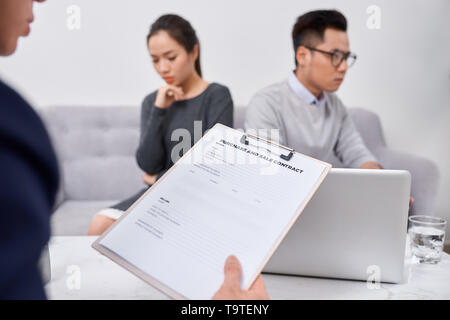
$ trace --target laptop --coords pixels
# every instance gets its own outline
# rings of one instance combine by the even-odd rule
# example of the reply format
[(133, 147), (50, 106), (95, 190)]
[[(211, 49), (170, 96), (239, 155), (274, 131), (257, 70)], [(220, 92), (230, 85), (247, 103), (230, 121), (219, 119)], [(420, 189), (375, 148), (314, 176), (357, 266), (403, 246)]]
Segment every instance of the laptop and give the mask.
[(403, 277), (411, 178), (409, 171), (398, 170), (332, 169), (324, 181), (264, 268), (263, 272), (269, 273), (334, 278), (366, 281), (376, 276), (377, 281), (392, 283), (403, 282)]

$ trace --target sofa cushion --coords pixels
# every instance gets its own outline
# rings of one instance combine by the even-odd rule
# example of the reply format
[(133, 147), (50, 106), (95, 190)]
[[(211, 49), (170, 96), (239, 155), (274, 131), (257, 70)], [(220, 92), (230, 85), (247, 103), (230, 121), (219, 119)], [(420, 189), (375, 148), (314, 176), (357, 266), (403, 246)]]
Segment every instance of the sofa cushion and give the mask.
[(88, 231), (90, 223), (95, 215), (102, 209), (106, 208), (116, 203), (118, 201), (112, 200), (107, 201), (64, 201), (52, 215), (51, 220), (51, 227), (52, 235), (62, 236), (81, 235), (86, 235)]
[(142, 177), (143, 173), (137, 165), (135, 155), (139, 139), (139, 127), (140, 117), (138, 107), (51, 107), (42, 112), (43, 118), (47, 126), (59, 159), (62, 175), (62, 188), (64, 195), (64, 200), (95, 200), (124, 199), (143, 187)]

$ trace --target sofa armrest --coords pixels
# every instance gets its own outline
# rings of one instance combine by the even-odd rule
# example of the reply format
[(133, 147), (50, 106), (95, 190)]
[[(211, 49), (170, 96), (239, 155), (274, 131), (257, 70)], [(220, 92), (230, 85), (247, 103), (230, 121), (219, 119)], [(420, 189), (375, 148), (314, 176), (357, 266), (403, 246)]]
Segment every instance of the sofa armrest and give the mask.
[(415, 201), (411, 208), (410, 213), (412, 215), (420, 214), (427, 215), (433, 215), (434, 213), (436, 198), (439, 186), (440, 174), (437, 165), (432, 161), (423, 157), (416, 156), (408, 153), (392, 150), (385, 147), (379, 147), (374, 153), (382, 166), (386, 169), (408, 170), (411, 175), (411, 196), (414, 197)]

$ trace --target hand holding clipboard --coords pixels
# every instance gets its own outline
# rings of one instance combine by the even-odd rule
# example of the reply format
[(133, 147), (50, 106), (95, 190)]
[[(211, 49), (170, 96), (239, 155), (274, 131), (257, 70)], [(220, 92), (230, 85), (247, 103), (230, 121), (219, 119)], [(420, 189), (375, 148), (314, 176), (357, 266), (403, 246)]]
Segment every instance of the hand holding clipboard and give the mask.
[[(182, 299), (209, 299), (215, 295), (224, 282), (224, 263), (230, 255), (236, 255), (242, 267), (241, 287), (245, 290), (249, 289), (329, 171), (330, 165), (271, 142), (218, 124), (211, 129), (162, 177), (109, 229), (94, 243), (93, 247), (147, 282), (173, 298)], [(262, 173), (268, 166), (274, 170), (268, 174)]]

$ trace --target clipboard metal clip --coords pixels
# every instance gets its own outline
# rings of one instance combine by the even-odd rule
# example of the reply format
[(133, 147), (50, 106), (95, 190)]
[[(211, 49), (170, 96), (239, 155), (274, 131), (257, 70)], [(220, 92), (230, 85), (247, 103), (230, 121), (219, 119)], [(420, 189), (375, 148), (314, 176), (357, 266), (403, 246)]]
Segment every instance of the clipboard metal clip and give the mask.
[[(255, 136), (249, 134), (245, 134), (241, 137), (240, 142), (245, 145), (249, 145), (257, 148), (261, 148), (269, 152), (270, 153), (275, 154), (285, 161), (290, 161), (290, 160), (294, 154), (294, 150), (277, 144), (268, 140)], [(280, 148), (287, 150), (290, 153), (287, 155), (281, 154), (277, 154), (275, 153), (271, 150), (262, 146), (255, 144), (250, 144), (248, 138), (252, 138), (258, 141), (262, 141), (266, 143), (271, 145), (275, 145)]]

